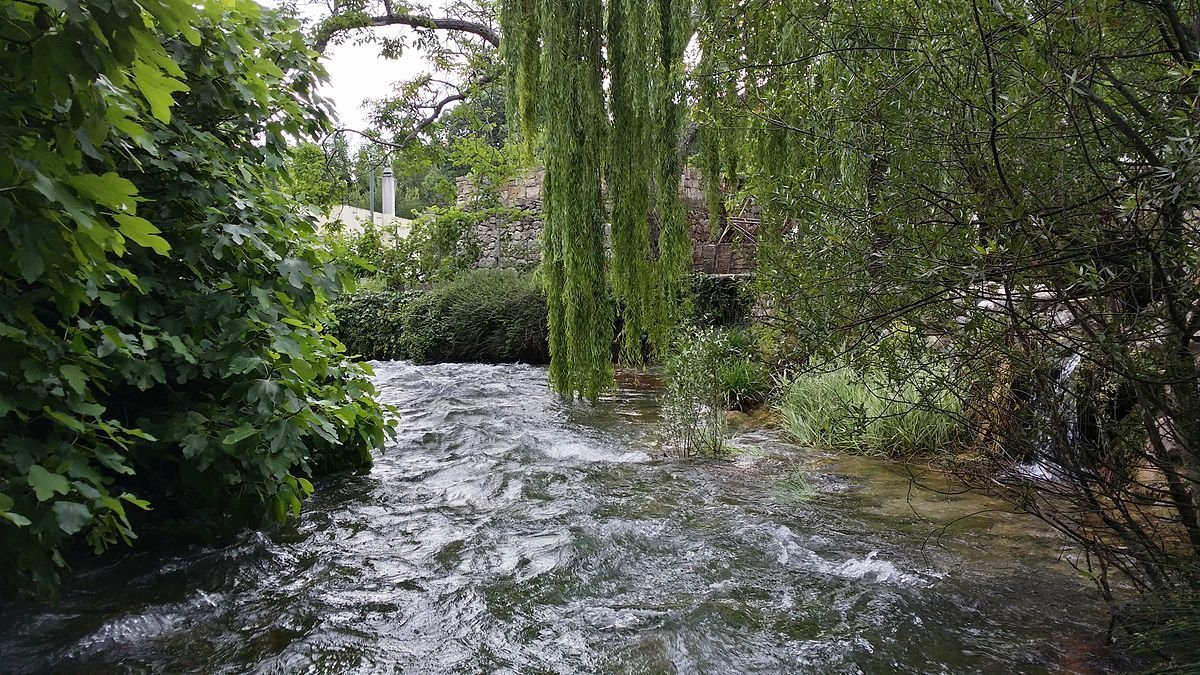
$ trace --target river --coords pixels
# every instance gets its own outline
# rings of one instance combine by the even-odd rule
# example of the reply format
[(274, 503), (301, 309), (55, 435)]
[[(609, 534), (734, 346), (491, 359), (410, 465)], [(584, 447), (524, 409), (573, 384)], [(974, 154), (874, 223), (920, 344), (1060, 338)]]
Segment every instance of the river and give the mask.
[[(736, 436), (736, 455), (705, 460), (664, 457), (654, 390), (627, 376), (618, 391), (595, 405), (565, 403), (547, 391), (545, 369), (522, 366), (377, 364), (382, 398), (400, 408), (399, 435), (367, 474), (326, 480), (297, 524), (269, 533), (247, 533), (228, 547), (125, 553), (79, 571), (59, 601), (0, 613), (0, 672), (409, 673), (1027, 673), (1094, 672), (1102, 666), (1091, 659), (1106, 618), (1089, 586), (1060, 557), (1061, 541), (1031, 520), (978, 496), (912, 489), (913, 467), (789, 448), (766, 431)], [(945, 489), (935, 474), (922, 479)]]

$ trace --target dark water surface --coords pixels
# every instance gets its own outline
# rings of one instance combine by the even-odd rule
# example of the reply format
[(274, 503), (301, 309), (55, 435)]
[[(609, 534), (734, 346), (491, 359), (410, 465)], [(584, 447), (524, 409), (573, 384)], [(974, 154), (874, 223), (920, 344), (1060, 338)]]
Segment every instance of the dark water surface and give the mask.
[(0, 613), (0, 672), (552, 673), (1000, 673), (1093, 672), (1089, 657), (1105, 619), (1089, 588), (1069, 566), (1057, 561), (1059, 541), (1026, 518), (994, 511), (998, 504), (975, 497), (913, 491), (903, 466), (788, 449), (764, 433), (736, 438), (743, 451), (729, 460), (662, 458), (654, 392), (629, 380), (611, 399), (594, 406), (565, 404), (547, 392), (545, 371), (527, 366), (377, 364), (382, 396), (401, 410), (400, 435), (368, 474), (321, 484), (298, 526), (271, 534), (249, 533), (228, 548), (133, 554), (80, 574), (57, 603)]

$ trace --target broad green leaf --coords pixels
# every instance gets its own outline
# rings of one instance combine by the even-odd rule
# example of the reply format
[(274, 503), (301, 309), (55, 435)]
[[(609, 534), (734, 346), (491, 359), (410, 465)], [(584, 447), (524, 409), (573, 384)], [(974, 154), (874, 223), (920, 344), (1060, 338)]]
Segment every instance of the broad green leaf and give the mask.
[(226, 445), (234, 445), (256, 434), (258, 430), (248, 423), (242, 423), (223, 438), (222, 442)]
[(143, 510), (151, 510), (151, 506), (149, 501), (137, 498), (137, 497), (129, 493), (124, 493), (120, 495), (120, 499), (129, 503)]
[(86, 389), (87, 377), (79, 367), (68, 363), (60, 368), (60, 372), (63, 378), (76, 393), (83, 394)]
[(226, 373), (228, 375), (238, 375), (247, 373), (257, 368), (264, 363), (262, 358), (255, 356), (241, 356), (232, 359)]
[(286, 258), (279, 263), (277, 267), (280, 274), (286, 278), (291, 286), (298, 289), (304, 289), (306, 280), (312, 275), (311, 266), (303, 260), (296, 258)]
[(203, 452), (208, 446), (208, 436), (200, 434), (189, 434), (183, 438), (182, 447), (183, 456), (189, 459), (193, 458)]
[(178, 336), (164, 333), (158, 337), (168, 343), (176, 353), (190, 363), (194, 364), (197, 363), (195, 354), (192, 353)]
[(253, 382), (249, 388), (247, 395), (247, 400), (254, 402), (261, 401), (265, 403), (273, 403), (279, 395), (281, 388), (279, 384), (273, 381), (264, 379), (258, 379)]
[(110, 107), (106, 113), (106, 119), (113, 127), (135, 141), (142, 149), (151, 150), (155, 147), (153, 138), (148, 132), (145, 127), (130, 118), (131, 111), (122, 106), (115, 105)]
[(160, 255), (164, 255), (171, 249), (170, 245), (166, 240), (159, 236), (160, 230), (146, 219), (136, 216), (121, 214), (114, 214), (113, 217), (119, 224), (120, 233), (132, 240), (140, 246), (151, 249)]
[(151, 113), (155, 118), (164, 123), (169, 123), (171, 119), (170, 109), (174, 105), (173, 92), (188, 91), (189, 87), (180, 81), (165, 75), (159, 68), (142, 60), (138, 60), (133, 63), (133, 73), (137, 86), (151, 107)]
[(42, 407), (45, 412), (51, 419), (78, 434), (82, 434), (86, 428), (83, 423), (71, 416), (60, 412), (56, 410), (51, 410), (47, 407)]
[(102, 175), (88, 174), (69, 177), (67, 181), (77, 192), (97, 203), (108, 208), (123, 212), (135, 213), (138, 199), (136, 188), (132, 182), (113, 172), (109, 172)]
[(201, 33), (188, 23), (184, 22), (180, 27), (181, 33), (192, 46), (199, 46), (201, 43)]
[(35, 173), (34, 188), (48, 199), (61, 205), (72, 218), (77, 223), (82, 227), (89, 228), (93, 225), (93, 213), (91, 208), (80, 201), (63, 183), (46, 176), (39, 172)]
[(31, 521), (24, 516), (17, 513), (9, 512), (0, 513), (0, 518), (3, 518), (11, 522), (18, 527), (25, 527), (30, 525)]
[(79, 480), (70, 482), (77, 492), (88, 499), (98, 499), (101, 497), (101, 493), (94, 487), (83, 481), (77, 481)]
[(160, 68), (169, 75), (175, 77), (185, 77), (184, 73), (179, 66), (167, 53), (156, 37), (147, 32), (134, 32), (134, 40), (139, 57), (152, 63)]
[(39, 278), (45, 272), (45, 263), (42, 254), (35, 245), (22, 246), (18, 252), (17, 261), (18, 268), (23, 279), (27, 282), (31, 283)]
[(34, 491), (39, 502), (48, 500), (56, 493), (64, 495), (69, 492), (70, 487), (66, 477), (49, 471), (37, 464), (33, 464), (27, 475), (27, 483)]
[(52, 507), (60, 528), (69, 535), (77, 533), (90, 523), (93, 517), (89, 509), (83, 504), (65, 501), (58, 501)]

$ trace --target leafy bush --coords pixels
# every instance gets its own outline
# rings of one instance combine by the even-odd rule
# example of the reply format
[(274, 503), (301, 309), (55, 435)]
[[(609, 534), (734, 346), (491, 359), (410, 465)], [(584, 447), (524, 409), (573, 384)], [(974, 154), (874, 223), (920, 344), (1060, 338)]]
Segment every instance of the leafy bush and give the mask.
[(467, 209), (459, 206), (430, 208), (413, 221), (410, 232), (404, 237), (383, 237), (378, 228), (369, 225), (359, 236), (348, 238), (342, 237), (338, 243), (348, 252), (375, 269), (374, 282), (390, 288), (408, 288), (450, 280), (460, 273), (472, 269), (481, 256), (475, 233), (479, 224), (491, 218), (514, 219), (520, 216), (521, 211), (510, 207), (496, 206)]
[(756, 360), (752, 342), (744, 331), (707, 328), (684, 332), (664, 361), (665, 389), (663, 395), (663, 407), (669, 431), (684, 454), (712, 454), (724, 451), (726, 424), (725, 411), (729, 409), (747, 409), (765, 401), (772, 388), (771, 375), (767, 368)]
[(322, 72), (293, 24), (247, 0), (197, 5), (181, 0), (63, 4), (31, 0), (0, 5), (0, 32), (22, 39), (0, 41), (0, 203), (0, 454), (0, 593), (31, 587), (51, 590), (71, 553), (85, 543), (98, 552), (153, 525), (155, 531), (207, 535), (297, 513), (314, 471), (370, 464), (370, 450), (384, 439), (385, 426), (367, 370), (346, 360), (340, 344), (322, 331), (329, 301), (348, 272), (320, 246), (312, 225), (276, 186), (284, 184), (285, 138), (315, 137), (329, 125), (314, 94)]
[(943, 451), (954, 446), (963, 430), (958, 399), (944, 389), (938, 389), (934, 378), (915, 377), (903, 383), (896, 383), (875, 372), (860, 373), (847, 366), (830, 372), (802, 375), (787, 385), (780, 407), (785, 429), (800, 443), (811, 446), (875, 455), (910, 456)]
[(668, 434), (678, 453), (685, 456), (723, 454), (727, 449), (725, 441), (727, 426), (724, 397), (718, 368), (728, 352), (726, 334), (710, 328), (684, 331), (663, 363), (664, 387), (661, 396), (661, 408)]
[(714, 276), (695, 272), (692, 276), (692, 308), (691, 315), (692, 321), (698, 325), (724, 327), (745, 326), (749, 324), (751, 312), (754, 302), (752, 290), (749, 286), (733, 278)]
[(345, 298), (333, 308), (338, 319), (335, 332), (351, 352), (373, 359), (404, 359), (419, 362), (515, 362), (544, 363), (548, 360), (546, 302), (539, 286), (529, 278), (510, 270), (471, 270), (426, 292), (410, 291), (359, 292)]
[(745, 410), (765, 403), (773, 387), (773, 379), (769, 368), (758, 360), (754, 342), (747, 331), (739, 330), (731, 330), (721, 333), (724, 337), (723, 348), (716, 363), (716, 372), (718, 388), (725, 408)]

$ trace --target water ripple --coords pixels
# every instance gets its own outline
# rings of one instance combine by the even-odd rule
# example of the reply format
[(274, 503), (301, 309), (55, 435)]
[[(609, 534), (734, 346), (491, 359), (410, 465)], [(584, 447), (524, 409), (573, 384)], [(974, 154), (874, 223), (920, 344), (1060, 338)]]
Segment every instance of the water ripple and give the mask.
[[(407, 673), (1054, 672), (1066, 657), (1056, 638), (1088, 635), (1102, 619), (1085, 591), (1054, 558), (1053, 541), (1026, 523), (968, 525), (930, 544), (932, 526), (892, 504), (911, 506), (905, 485), (888, 466), (801, 453), (760, 432), (737, 440), (751, 451), (725, 461), (663, 459), (654, 391), (635, 378), (596, 404), (564, 402), (547, 391), (545, 370), (526, 366), (375, 364), (381, 396), (399, 410), (399, 434), (368, 475), (325, 479), (299, 524), (268, 534), (248, 533), (229, 546), (168, 553), (144, 551), (82, 571), (57, 605), (25, 607), (0, 614), (0, 671), (343, 673)], [(780, 476), (805, 473), (813, 495), (783, 500)], [(930, 500), (929, 509), (978, 509), (979, 503)], [(1002, 547), (980, 547), (974, 538), (982, 533)]]

